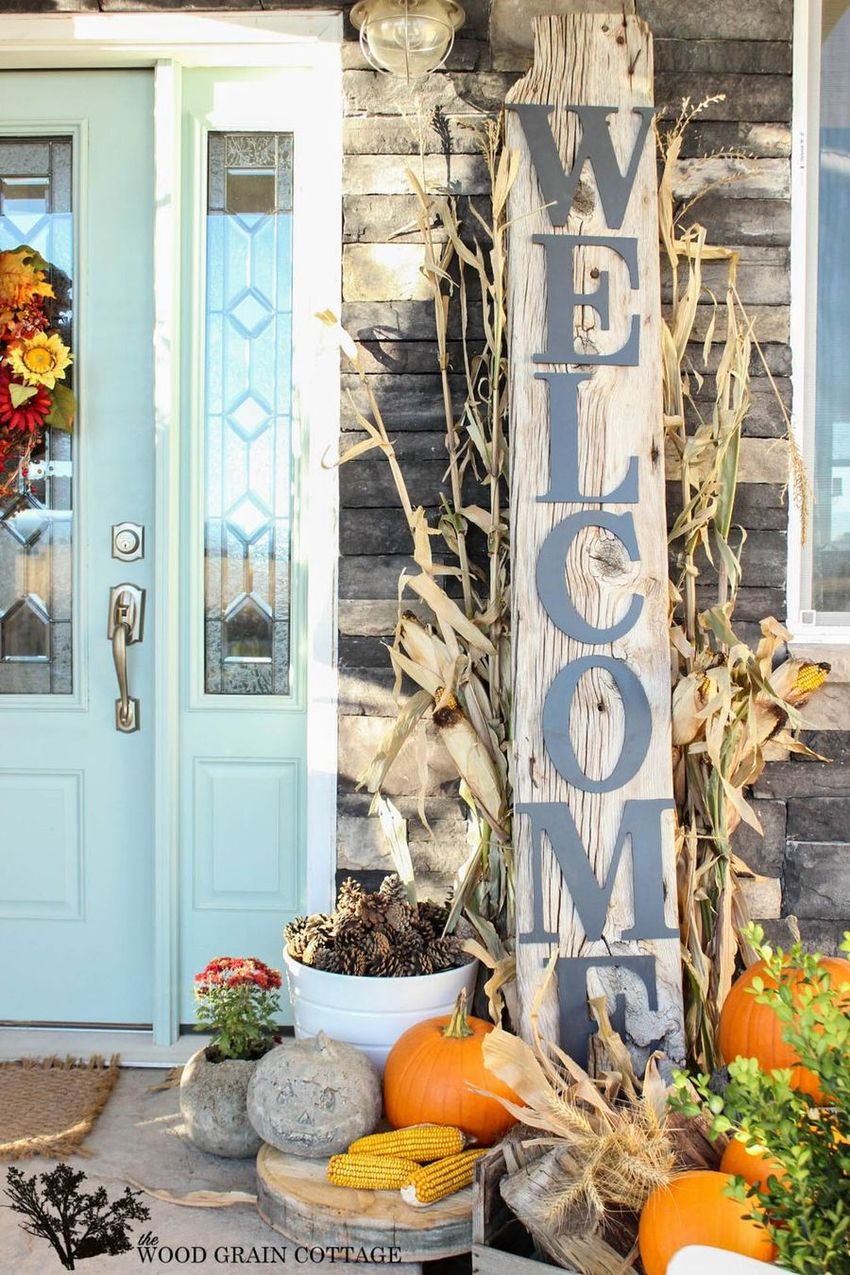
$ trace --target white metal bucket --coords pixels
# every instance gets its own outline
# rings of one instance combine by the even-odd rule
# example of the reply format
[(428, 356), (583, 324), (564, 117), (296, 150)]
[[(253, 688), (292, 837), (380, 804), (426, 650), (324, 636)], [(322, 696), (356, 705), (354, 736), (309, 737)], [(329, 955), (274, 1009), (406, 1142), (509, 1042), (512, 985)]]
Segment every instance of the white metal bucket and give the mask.
[(388, 978), (341, 975), (314, 969), (294, 959), (284, 949), (284, 962), (296, 1038), (312, 1037), (322, 1030), (332, 1039), (353, 1044), (370, 1058), (382, 1074), (391, 1046), (408, 1028), (426, 1019), (450, 1014), (460, 991), (465, 988), (471, 1002), (478, 970), (478, 961), (473, 961), (461, 967), (429, 975)]

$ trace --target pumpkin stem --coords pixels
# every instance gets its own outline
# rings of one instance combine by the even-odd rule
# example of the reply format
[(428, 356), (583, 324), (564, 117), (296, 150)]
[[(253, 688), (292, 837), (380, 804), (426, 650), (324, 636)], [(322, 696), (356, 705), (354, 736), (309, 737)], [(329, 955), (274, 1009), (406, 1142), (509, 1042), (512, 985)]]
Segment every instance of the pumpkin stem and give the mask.
[(449, 1022), (443, 1030), (443, 1036), (448, 1039), (458, 1039), (473, 1036), (475, 1032), (469, 1023), (466, 1010), (467, 992), (463, 988), (458, 995), (454, 1010)]

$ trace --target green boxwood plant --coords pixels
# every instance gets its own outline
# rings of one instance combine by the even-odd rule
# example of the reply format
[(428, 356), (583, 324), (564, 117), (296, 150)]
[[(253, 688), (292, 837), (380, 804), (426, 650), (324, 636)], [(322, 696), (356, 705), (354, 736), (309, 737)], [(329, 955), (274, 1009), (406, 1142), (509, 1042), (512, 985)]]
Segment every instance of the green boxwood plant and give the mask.
[[(777, 1265), (804, 1275), (850, 1275), (850, 1003), (837, 995), (827, 972), (797, 942), (788, 953), (765, 946), (763, 931), (751, 926), (748, 937), (764, 959), (777, 986), (769, 987), (756, 977), (751, 988), (759, 1003), (772, 1006), (783, 1025), (783, 1039), (795, 1050), (802, 1064), (818, 1078), (821, 1094), (818, 1107), (810, 1096), (791, 1087), (791, 1070), (764, 1071), (755, 1058), (739, 1058), (728, 1064), (729, 1082), (722, 1095), (713, 1091), (705, 1074), (694, 1080), (685, 1073), (678, 1073), (671, 1106), (690, 1115), (704, 1114), (710, 1119), (712, 1136), (734, 1135), (747, 1147), (774, 1158), (784, 1169), (783, 1177), (770, 1176), (762, 1186), (749, 1186), (737, 1176), (728, 1192), (752, 1207), (752, 1215), (769, 1227), (777, 1252)], [(850, 955), (850, 931), (841, 948)]]

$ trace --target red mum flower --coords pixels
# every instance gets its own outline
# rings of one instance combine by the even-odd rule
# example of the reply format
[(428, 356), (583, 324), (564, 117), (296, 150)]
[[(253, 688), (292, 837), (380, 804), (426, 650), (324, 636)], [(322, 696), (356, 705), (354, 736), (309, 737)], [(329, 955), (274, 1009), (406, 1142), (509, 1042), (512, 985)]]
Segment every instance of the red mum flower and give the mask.
[(254, 986), (263, 991), (280, 988), (282, 984), (281, 974), (256, 957), (217, 957), (210, 961), (203, 971), (195, 976), (196, 992), (200, 997), (206, 995), (217, 988), (236, 988), (242, 986)]
[(48, 390), (42, 385), (36, 386), (36, 393), (16, 407), (11, 396), (11, 385), (20, 383), (14, 381), (8, 368), (0, 365), (0, 427), (34, 436), (41, 430), (45, 419), (51, 409), (52, 401)]

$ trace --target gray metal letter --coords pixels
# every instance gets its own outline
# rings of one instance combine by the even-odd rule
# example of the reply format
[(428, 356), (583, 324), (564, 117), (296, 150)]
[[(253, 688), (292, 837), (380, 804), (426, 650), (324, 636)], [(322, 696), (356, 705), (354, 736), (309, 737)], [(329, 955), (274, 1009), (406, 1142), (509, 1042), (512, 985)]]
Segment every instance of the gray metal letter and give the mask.
[[(622, 787), (637, 773), (647, 753), (652, 731), (651, 709), (641, 683), (625, 661), (602, 655), (588, 655), (572, 661), (556, 675), (546, 695), (543, 711), (543, 736), (547, 751), (559, 772), (567, 782), (586, 792), (610, 792)], [(617, 763), (609, 776), (599, 780), (591, 780), (579, 765), (570, 737), (570, 719), (574, 692), (581, 677), (595, 667), (607, 671), (614, 681), (623, 704), (625, 720), (624, 742)]]
[(618, 229), (622, 224), (654, 113), (653, 106), (633, 107), (633, 113), (640, 116), (638, 135), (624, 175), (621, 171), (611, 139), (608, 118), (619, 110), (612, 106), (568, 105), (564, 109), (578, 114), (581, 125), (581, 139), (570, 173), (565, 171), (549, 121), (553, 106), (542, 104), (515, 104), (506, 107), (518, 115), (528, 144), (550, 220), (554, 226), (564, 227), (577, 191), (585, 162), (590, 161), (607, 225)]
[(609, 271), (600, 271), (598, 288), (593, 293), (576, 293), (574, 282), (574, 251), (576, 247), (599, 246), (608, 248), (619, 256), (627, 265), (631, 290), (639, 288), (639, 273), (637, 257), (637, 239), (630, 237), (615, 238), (611, 237), (544, 234), (533, 234), (532, 243), (543, 245), (546, 251), (546, 271), (548, 304), (546, 352), (531, 356), (534, 363), (562, 363), (592, 365), (636, 366), (639, 361), (640, 317), (632, 313), (629, 335), (626, 342), (620, 349), (609, 354), (591, 354), (575, 349), (574, 309), (586, 305), (599, 315), (601, 330), (609, 330)]
[(644, 597), (633, 593), (625, 615), (619, 621), (607, 628), (594, 627), (577, 609), (570, 596), (566, 581), (565, 564), (574, 539), (582, 529), (592, 526), (608, 530), (618, 538), (626, 549), (632, 562), (639, 562), (639, 552), (632, 514), (588, 510), (571, 514), (554, 526), (545, 539), (539, 553), (536, 570), (537, 592), (548, 616), (562, 632), (585, 644), (595, 645), (613, 641), (628, 632), (636, 623), (643, 609)]
[(605, 882), (600, 885), (578, 833), (570, 808), (561, 802), (531, 802), (517, 804), (517, 814), (527, 814), (531, 821), (532, 861), (532, 883), (534, 894), (533, 930), (519, 935), (521, 943), (544, 943), (557, 939), (557, 935), (545, 929), (542, 910), (541, 865), (543, 834), (547, 837), (587, 939), (597, 942), (602, 936), (627, 837), (631, 842), (634, 919), (632, 927), (620, 936), (622, 940), (647, 940), (678, 937), (679, 931), (666, 923), (662, 857), (661, 814), (675, 805), (671, 799), (626, 800)]
[[(557, 963), (558, 991), (560, 1010), (560, 1043), (565, 1052), (583, 1067), (587, 1067), (590, 1037), (597, 1032), (597, 1023), (588, 1012), (587, 975), (590, 969), (610, 967), (627, 969), (637, 976), (646, 987), (648, 1006), (652, 1012), (658, 1009), (655, 958), (650, 955), (623, 955), (613, 954), (587, 957), (560, 957)], [(612, 1026), (625, 1039), (625, 996), (617, 995), (615, 1012), (611, 1015)]]
[(546, 381), (549, 391), (550, 470), (550, 490), (536, 498), (539, 502), (562, 502), (567, 503), (608, 502), (620, 504), (637, 504), (639, 499), (638, 457), (630, 456), (626, 476), (616, 490), (603, 494), (586, 494), (580, 490), (578, 433), (579, 429), (579, 386), (593, 378), (589, 375), (572, 372), (535, 373), (535, 379)]

